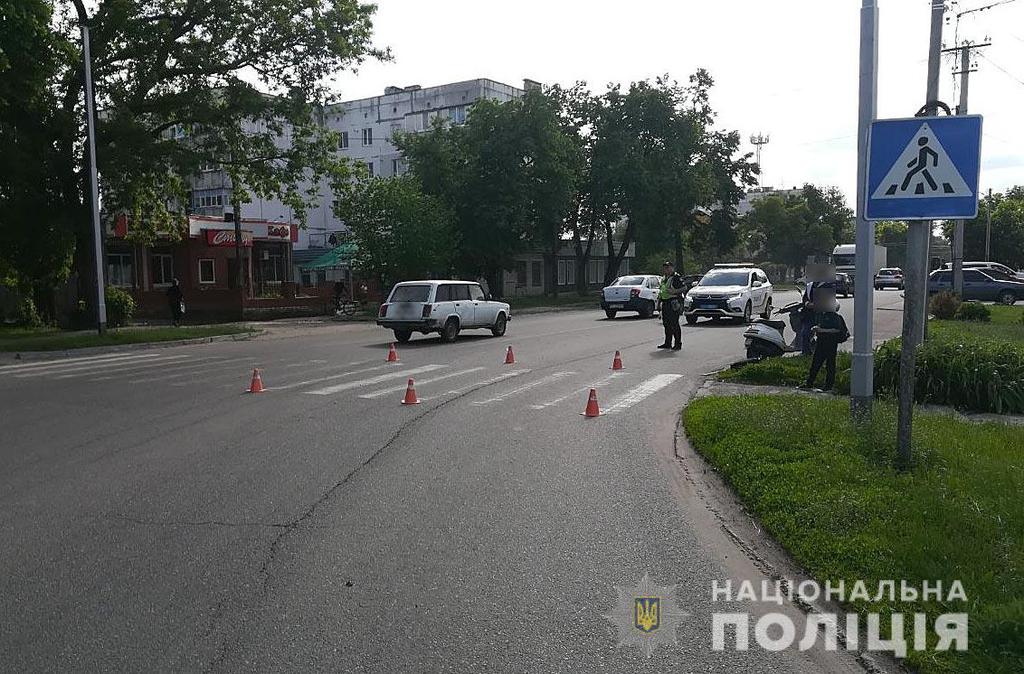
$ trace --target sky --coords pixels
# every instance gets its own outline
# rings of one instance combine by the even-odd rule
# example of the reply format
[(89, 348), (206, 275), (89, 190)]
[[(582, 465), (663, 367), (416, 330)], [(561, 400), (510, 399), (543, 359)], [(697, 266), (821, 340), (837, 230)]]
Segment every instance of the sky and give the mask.
[[(697, 68), (706, 68), (715, 80), (712, 98), (719, 128), (740, 131), (747, 152), (752, 133), (771, 136), (762, 153), (763, 186), (790, 187), (809, 183), (839, 186), (851, 204), (855, 193), (860, 0), (710, 0), (633, 0), (626, 2), (599, 0), (443, 0), (378, 0), (374, 44), (391, 49), (392, 62), (369, 62), (336, 78), (337, 97), (346, 100), (382, 94), (385, 86), (432, 85), (484, 77), (521, 87), (524, 77), (550, 85), (585, 80), (596, 93), (612, 82), (625, 84), (667, 73), (682, 82)], [(973, 59), (979, 71), (970, 74), (968, 111), (984, 115), (981, 190), (1000, 190), (1024, 181), (1024, 2), (1016, 0), (957, 18), (955, 14), (994, 3), (1000, 0), (948, 2), (943, 46), (952, 46), (958, 41), (993, 42)], [(879, 0), (878, 118), (910, 117), (924, 104), (931, 0)], [(952, 54), (943, 58), (939, 98), (954, 107), (959, 97)]]

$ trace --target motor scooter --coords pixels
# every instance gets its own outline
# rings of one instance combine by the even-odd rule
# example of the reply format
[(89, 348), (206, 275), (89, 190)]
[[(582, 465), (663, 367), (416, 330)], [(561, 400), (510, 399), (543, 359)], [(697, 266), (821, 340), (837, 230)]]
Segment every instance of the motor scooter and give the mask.
[(787, 343), (785, 336), (785, 322), (781, 320), (775, 320), (759, 318), (754, 320), (743, 333), (747, 360), (760, 360), (771, 357), (778, 357), (788, 353), (800, 350), (799, 339), (801, 324), (801, 312), (802, 302), (798, 301), (783, 306), (774, 312), (773, 316), (788, 315), (790, 326), (794, 333), (792, 341)]

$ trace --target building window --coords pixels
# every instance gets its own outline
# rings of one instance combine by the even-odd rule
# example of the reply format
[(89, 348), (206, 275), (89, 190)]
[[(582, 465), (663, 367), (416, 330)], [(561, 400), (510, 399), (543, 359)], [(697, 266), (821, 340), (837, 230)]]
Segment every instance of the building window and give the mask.
[(129, 254), (112, 253), (107, 255), (107, 284), (118, 287), (131, 287), (133, 284), (132, 263), (132, 256)]
[(349, 135), (347, 131), (342, 131), (340, 134), (339, 143), (338, 145), (339, 149), (347, 149), (349, 146)]
[(225, 198), (223, 194), (203, 194), (194, 196), (194, 208), (206, 208), (223, 206), (225, 202)]
[(392, 160), (392, 175), (396, 176), (400, 174), (400, 162), (397, 158)]
[(428, 110), (421, 113), (422, 117), (422, 128), (426, 131), (429, 127), (429, 114)]
[(531, 277), (531, 285), (534, 287), (538, 287), (542, 286), (543, 266), (542, 262), (538, 261), (532, 262)]
[(373, 141), (373, 128), (364, 128), (362, 131), (362, 146), (368, 146), (372, 145)]
[(587, 274), (587, 284), (597, 284), (603, 282), (606, 264), (606, 260), (591, 260), (588, 265)]
[(366, 164), (370, 178), (375, 176), (375, 172), (374, 163), (371, 161), (366, 163)]
[(215, 284), (215, 263), (214, 259), (198, 259), (199, 281), (200, 284)]
[(152, 282), (154, 286), (165, 286), (170, 285), (174, 277), (173, 268), (173, 257), (169, 254), (154, 254), (151, 259), (152, 275)]
[(558, 260), (558, 284), (561, 286), (570, 286), (575, 285), (575, 260)]
[(527, 284), (527, 263), (524, 261), (516, 261), (516, 283), (517, 287), (525, 287)]
[(205, 173), (214, 172), (220, 169), (215, 163), (206, 162), (201, 164), (199, 168), (200, 172)]
[(466, 115), (466, 106), (457, 106), (449, 109), (449, 119), (455, 124), (461, 124), (465, 123)]

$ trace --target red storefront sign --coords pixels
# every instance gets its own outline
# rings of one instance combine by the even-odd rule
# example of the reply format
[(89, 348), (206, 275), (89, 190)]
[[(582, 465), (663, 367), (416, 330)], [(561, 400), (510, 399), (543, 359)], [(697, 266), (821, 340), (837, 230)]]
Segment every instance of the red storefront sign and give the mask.
[[(214, 247), (221, 247), (234, 246), (236, 241), (234, 230), (205, 230), (207, 245)], [(253, 247), (253, 232), (242, 230), (242, 247)]]
[(268, 238), (279, 239), (290, 239), (291, 235), (291, 229), (289, 225), (274, 225), (268, 225), (267, 232)]

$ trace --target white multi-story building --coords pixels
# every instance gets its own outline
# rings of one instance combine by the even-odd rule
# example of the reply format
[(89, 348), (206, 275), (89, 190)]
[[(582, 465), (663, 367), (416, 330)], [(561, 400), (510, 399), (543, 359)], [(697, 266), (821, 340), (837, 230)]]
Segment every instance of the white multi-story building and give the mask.
[[(526, 88), (540, 87), (539, 83), (524, 79), (524, 89), (483, 78), (425, 88), (418, 85), (386, 88), (384, 95), (329, 104), (322, 111), (322, 124), (340, 134), (338, 153), (360, 164), (373, 176), (393, 176), (405, 172), (402, 155), (391, 140), (396, 132), (418, 132), (429, 129), (437, 118), (456, 124), (464, 123), (470, 106), (477, 101), (487, 99), (505, 102), (522, 96)], [(327, 185), (322, 185), (320, 203), (307, 213), (307, 227), (299, 232), (295, 250), (330, 247), (331, 235), (345, 231), (344, 224), (335, 217), (333, 211), (334, 197)], [(192, 210), (196, 215), (219, 216), (231, 211), (231, 185), (227, 176), (215, 167), (210, 167), (193, 180)], [(278, 200), (256, 199), (242, 205), (242, 218), (292, 223), (294, 214)], [(307, 255), (296, 255), (300, 259)]]
[(747, 192), (737, 205), (736, 210), (737, 215), (742, 217), (748, 214), (753, 208), (754, 202), (763, 199), (771, 197), (779, 197), (783, 199), (800, 196), (803, 192), (802, 188), (794, 187), (790, 189), (779, 189), (772, 187), (762, 187)]

